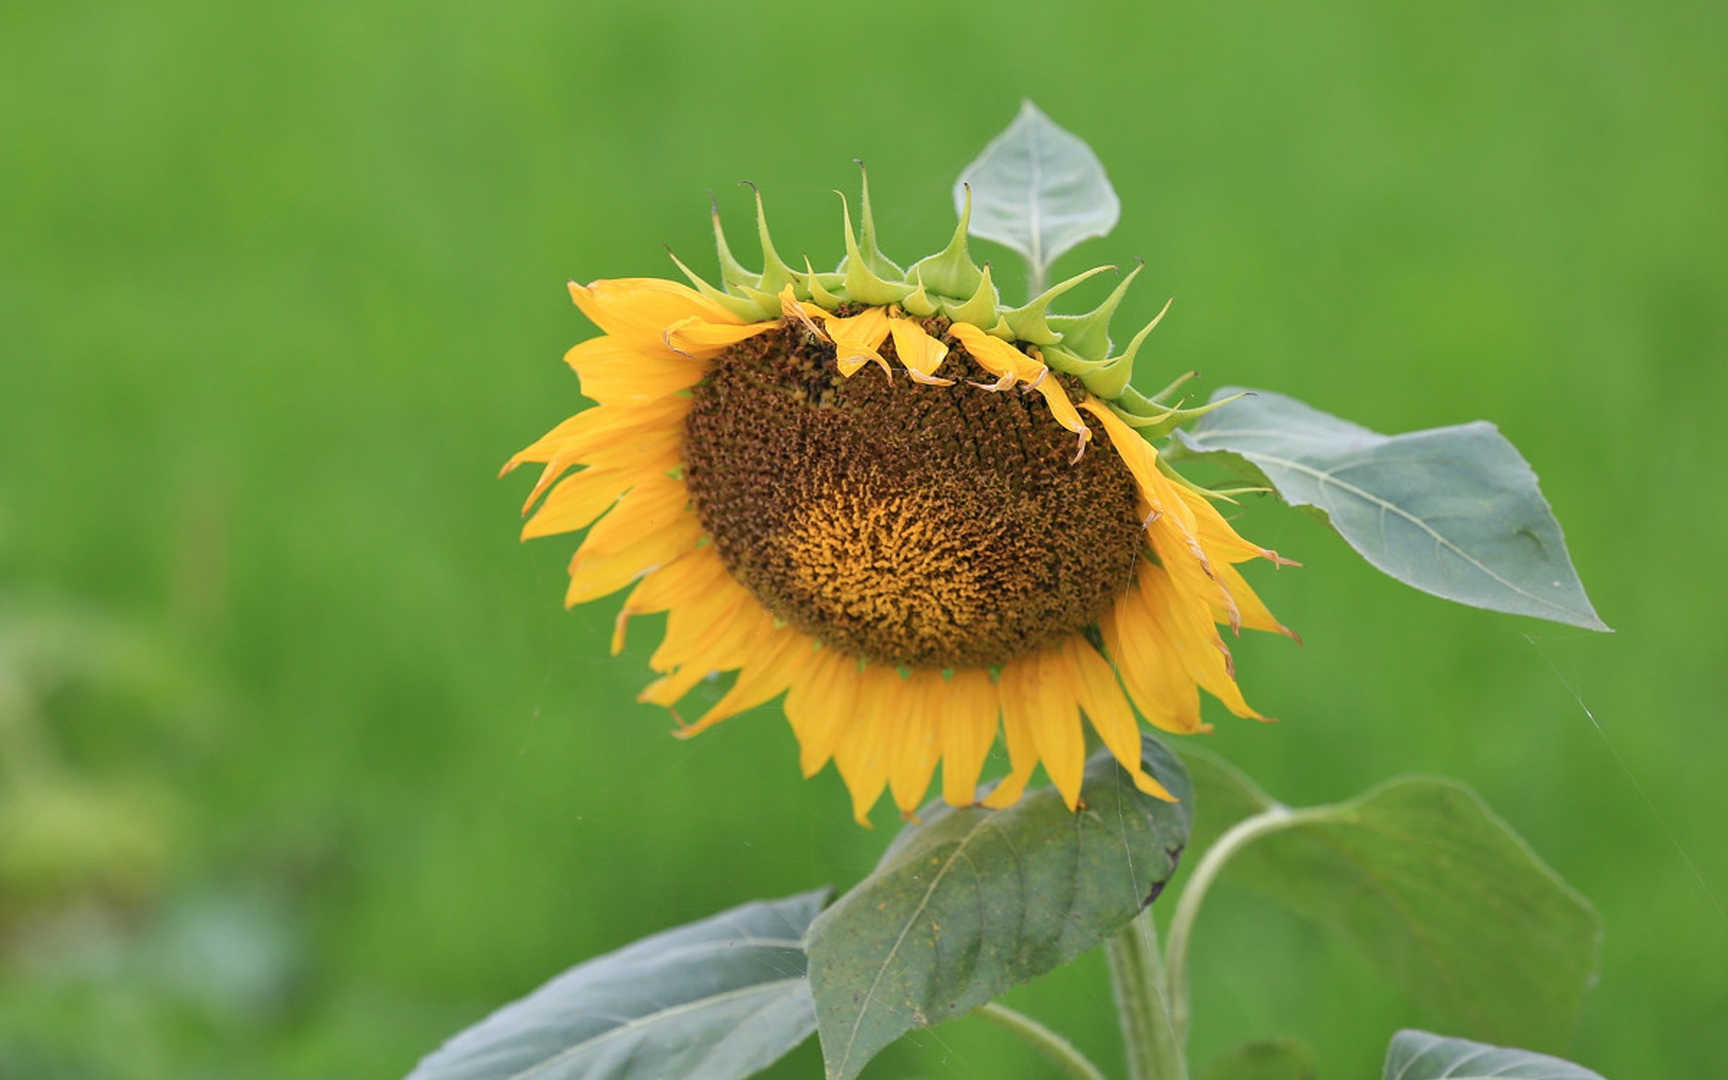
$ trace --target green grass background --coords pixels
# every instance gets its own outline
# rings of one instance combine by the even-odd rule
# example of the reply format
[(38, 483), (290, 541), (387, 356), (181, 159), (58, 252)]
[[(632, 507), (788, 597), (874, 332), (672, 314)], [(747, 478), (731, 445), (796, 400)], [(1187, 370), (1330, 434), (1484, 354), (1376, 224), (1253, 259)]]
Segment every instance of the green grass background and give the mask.
[[(0, 1061), (6, 1078), (393, 1077), (454, 1030), (576, 960), (743, 900), (858, 879), (892, 833), (857, 829), (833, 772), (803, 782), (783, 720), (763, 708), (686, 745), (633, 693), (647, 680), (648, 624), (621, 661), (604, 655), (614, 602), (559, 609), (567, 541), (515, 542), (524, 478), (493, 479), (502, 458), (580, 404), (561, 351), (591, 332), (564, 295), (565, 279), (669, 273), (662, 242), (708, 270), (707, 189), (748, 238), (746, 177), (765, 189), (783, 251), (839, 257), (837, 188), (869, 161), (888, 251), (906, 260), (945, 241), (951, 179), (1028, 95), (1095, 145), (1125, 203), (1120, 227), (1057, 267), (1147, 259), (1125, 320), (1178, 298), (1139, 370), (1149, 389), (1177, 371), (1282, 390), (1384, 431), (1492, 417), (1534, 462), (1612, 637), (1452, 607), (1378, 577), (1317, 523), (1268, 505), (1249, 508), (1243, 530), (1307, 565), (1254, 579), (1307, 645), (1256, 637), (1237, 649), (1244, 687), (1279, 725), (1220, 721), (1210, 743), (1291, 802), (1331, 801), (1403, 771), (1445, 772), (1474, 784), (1605, 916), (1604, 966), (1572, 1051), (1615, 1080), (1722, 1073), (1728, 1000), (1724, 556), (1728, 117), (1721, 9), (1698, 3), (1195, 5), (874, 2), (869, 5), (330, 2), (270, 5), (163, 0), (142, 5), (28, 4), (0, 15)], [(1374, 1076), (1389, 1032), (1423, 1016), (1346, 947), (1224, 883), (1196, 938), (1198, 1060), (1247, 1037), (1302, 1036), (1332, 1077)], [(965, 1020), (909, 1037), (873, 1067), (879, 1077), (1045, 1077), (1051, 1072), (993, 1029)], [(1094, 954), (1012, 997), (1119, 1068), (1101, 960)], [(809, 1046), (774, 1075), (817, 1075)]]

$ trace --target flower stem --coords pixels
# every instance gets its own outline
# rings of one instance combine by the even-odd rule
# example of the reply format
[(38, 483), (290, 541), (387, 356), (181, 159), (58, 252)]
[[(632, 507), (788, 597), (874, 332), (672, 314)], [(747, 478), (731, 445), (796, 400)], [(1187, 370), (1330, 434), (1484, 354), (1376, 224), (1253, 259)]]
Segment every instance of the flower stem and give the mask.
[(1183, 1049), (1171, 1015), (1157, 933), (1151, 912), (1148, 908), (1109, 940), (1107, 950), (1112, 984), (1125, 1050), (1129, 1080), (1187, 1080), (1188, 1073)]
[(1078, 1048), (1061, 1035), (1028, 1016), (993, 1002), (979, 1007), (972, 1014), (1013, 1032), (1042, 1053), (1052, 1062), (1062, 1068), (1075, 1080), (1106, 1080), (1104, 1073), (1081, 1053)]

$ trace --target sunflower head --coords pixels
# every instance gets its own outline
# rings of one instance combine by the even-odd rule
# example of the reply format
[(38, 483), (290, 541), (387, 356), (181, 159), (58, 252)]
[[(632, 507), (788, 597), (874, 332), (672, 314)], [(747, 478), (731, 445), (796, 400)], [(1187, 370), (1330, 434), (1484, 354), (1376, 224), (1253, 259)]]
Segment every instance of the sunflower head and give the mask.
[[(1250, 718), (1220, 626), (1284, 632), (1234, 567), (1255, 558), (1284, 561), (1235, 534), (1206, 493), (1171, 470), (1152, 442), (1203, 411), (1165, 400), (1183, 380), (1148, 398), (1129, 385), (1136, 355), (1163, 313), (1114, 353), (1108, 325), (1138, 267), (1091, 313), (1052, 314), (1051, 303), (1107, 266), (1059, 283), (1019, 308), (1004, 307), (989, 268), (968, 255), (969, 191), (949, 245), (903, 269), (880, 251), (866, 178), (857, 226), (842, 195), (845, 256), (833, 272), (793, 268), (778, 255), (756, 195), (762, 271), (744, 268), (713, 214), (722, 284), (711, 286), (675, 259), (690, 285), (646, 278), (570, 284), (572, 299), (603, 331), (565, 356), (595, 403), (510, 459), (543, 464), (523, 538), (588, 529), (570, 567), (569, 605), (629, 587), (612, 642), (621, 651), (629, 617), (665, 611), (667, 632), (649, 662), (661, 675), (639, 699), (672, 708), (700, 683), (724, 675), (730, 683), (685, 735), (782, 695), (807, 776), (835, 762), (861, 821), (885, 789), (910, 814), (941, 764), (948, 802), (1013, 803), (1039, 764), (1075, 807), (1085, 755), (1083, 716), (1143, 790), (1168, 796), (1142, 768), (1135, 712), (1166, 731), (1200, 732), (1199, 688)], [(985, 797), (975, 788), (998, 732), (1007, 744), (1010, 774)]]

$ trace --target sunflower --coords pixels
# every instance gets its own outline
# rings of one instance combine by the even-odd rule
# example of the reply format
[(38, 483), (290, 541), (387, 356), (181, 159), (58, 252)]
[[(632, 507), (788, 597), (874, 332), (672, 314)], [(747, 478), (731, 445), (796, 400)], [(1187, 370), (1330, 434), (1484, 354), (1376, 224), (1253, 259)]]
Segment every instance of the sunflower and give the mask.
[(610, 645), (620, 652), (631, 617), (665, 612), (665, 634), (649, 663), (660, 675), (638, 698), (670, 709), (711, 675), (736, 673), (720, 699), (678, 733), (687, 737), (782, 695), (806, 777), (834, 761), (861, 823), (886, 788), (905, 815), (919, 806), (940, 762), (945, 800), (969, 806), (1000, 728), (1010, 772), (981, 802), (993, 808), (1015, 803), (1040, 763), (1071, 809), (1077, 807), (1086, 749), (1082, 715), (1143, 792), (1171, 797), (1143, 768), (1135, 709), (1155, 727), (1178, 734), (1205, 731), (1197, 692), (1202, 687), (1238, 716), (1258, 718), (1241, 694), (1220, 625), (1285, 633), (1236, 568), (1251, 559), (1285, 560), (1237, 535), (1205, 492), (1171, 470), (1153, 443), (1201, 411), (1164, 403), (1182, 381), (1149, 398), (1128, 385), (1134, 357), (1163, 313), (1112, 356), (1107, 326), (1137, 268), (1090, 314), (1050, 315), (1051, 301), (1108, 266), (1060, 283), (1021, 308), (1004, 308), (990, 273), (967, 255), (970, 196), (949, 246), (903, 270), (879, 252), (866, 180), (858, 232), (842, 195), (846, 256), (835, 273), (793, 269), (777, 253), (756, 195), (763, 271), (747, 271), (731, 253), (717, 211), (713, 214), (723, 287), (711, 286), (672, 257), (691, 284), (637, 277), (568, 285), (576, 306), (604, 332), (565, 355), (593, 406), (573, 415), (506, 463), (544, 465), (526, 503), (523, 539), (588, 530), (569, 567), (567, 607), (629, 588)]

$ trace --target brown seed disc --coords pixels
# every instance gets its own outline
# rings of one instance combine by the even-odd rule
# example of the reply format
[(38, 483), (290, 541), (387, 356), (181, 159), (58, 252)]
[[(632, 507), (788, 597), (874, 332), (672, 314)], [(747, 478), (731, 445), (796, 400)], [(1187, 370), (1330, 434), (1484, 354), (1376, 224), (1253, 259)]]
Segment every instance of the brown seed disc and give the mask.
[[(828, 644), (878, 662), (930, 669), (1001, 664), (1091, 626), (1131, 580), (1143, 543), (1133, 476), (1101, 436), (1075, 464), (1076, 437), (1053, 421), (1041, 396), (1018, 389), (993, 393), (967, 384), (993, 381), (955, 341), (939, 374), (957, 381), (951, 388), (916, 384), (895, 364), (892, 377), (873, 364), (845, 380), (835, 370), (833, 347), (793, 324), (737, 345), (716, 359), (710, 376), (695, 389), (686, 429), (686, 479), (698, 514), (726, 567), (778, 618)], [(939, 336), (947, 326), (934, 319), (927, 328)]]

